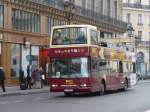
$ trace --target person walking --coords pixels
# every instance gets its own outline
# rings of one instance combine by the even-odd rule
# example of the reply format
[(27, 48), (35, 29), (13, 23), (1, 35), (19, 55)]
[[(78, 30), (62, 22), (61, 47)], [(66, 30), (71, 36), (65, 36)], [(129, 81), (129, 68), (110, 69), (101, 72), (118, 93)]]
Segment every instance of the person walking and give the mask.
[(21, 68), (19, 72), (19, 80), (20, 84), (25, 83), (25, 81), (24, 72), (22, 68)]
[(36, 88), (39, 89), (41, 88), (41, 78), (40, 73), (38, 67), (35, 71), (35, 80)]
[(27, 85), (26, 80), (24, 74), (24, 70), (23, 72), (22, 66), (19, 72), (19, 76), (20, 88), (22, 90), (26, 90), (27, 89)]
[(41, 88), (43, 88), (45, 77), (44, 72), (41, 66), (39, 69), (40, 76), (41, 78)]
[(2, 88), (3, 92), (7, 91), (5, 89), (5, 74), (3, 70), (3, 67), (0, 67), (0, 84)]
[(28, 74), (26, 78), (27, 82), (27, 88), (31, 89), (32, 84), (31, 81), (32, 79), (30, 75)]

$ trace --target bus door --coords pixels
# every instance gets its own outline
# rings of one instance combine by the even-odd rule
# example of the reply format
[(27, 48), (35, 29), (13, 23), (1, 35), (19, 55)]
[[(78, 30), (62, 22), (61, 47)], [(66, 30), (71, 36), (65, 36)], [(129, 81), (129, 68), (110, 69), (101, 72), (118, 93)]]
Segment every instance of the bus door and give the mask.
[(119, 61), (118, 64), (118, 71), (117, 82), (118, 86), (121, 86), (122, 78), (123, 80), (123, 75), (125, 75), (125, 68), (124, 68), (126, 65), (126, 63), (122, 61)]
[(91, 81), (92, 87), (92, 91), (97, 91), (101, 88), (99, 86), (100, 82), (100, 78), (98, 70), (98, 59), (96, 58), (92, 58), (91, 61), (91, 70), (92, 76), (91, 74), (92, 78)]
[(106, 82), (105, 81), (107, 87), (108, 84), (109, 86), (110, 84), (110, 78), (109, 74), (110, 76), (109, 62), (106, 60), (100, 60), (98, 63), (99, 76), (102, 78), (104, 78)]

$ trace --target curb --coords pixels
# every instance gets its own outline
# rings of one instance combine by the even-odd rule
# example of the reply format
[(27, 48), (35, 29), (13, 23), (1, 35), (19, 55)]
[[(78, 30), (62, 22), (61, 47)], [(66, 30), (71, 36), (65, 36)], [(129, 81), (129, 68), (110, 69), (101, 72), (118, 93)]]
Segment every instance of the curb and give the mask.
[(0, 97), (15, 96), (20, 95), (27, 95), (32, 94), (45, 93), (49, 92), (49, 90), (47, 89), (45, 90), (36, 90), (32, 91), (28, 90), (19, 91), (18, 93), (18, 91), (5, 93), (0, 94)]
[(149, 83), (150, 83), (150, 80), (141, 80), (143, 81), (139, 81), (138, 84)]

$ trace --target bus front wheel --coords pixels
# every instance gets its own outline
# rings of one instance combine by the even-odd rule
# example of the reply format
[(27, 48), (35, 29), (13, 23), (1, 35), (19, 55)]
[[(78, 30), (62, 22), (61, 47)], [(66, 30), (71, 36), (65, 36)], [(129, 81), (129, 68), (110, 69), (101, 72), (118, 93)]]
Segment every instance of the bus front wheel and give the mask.
[(128, 89), (128, 81), (129, 80), (125, 79), (124, 84), (124, 88), (123, 89), (124, 91)]
[(65, 96), (68, 96), (72, 95), (72, 92), (64, 92)]
[(104, 81), (101, 85), (100, 91), (100, 95), (104, 95), (106, 91), (106, 87)]

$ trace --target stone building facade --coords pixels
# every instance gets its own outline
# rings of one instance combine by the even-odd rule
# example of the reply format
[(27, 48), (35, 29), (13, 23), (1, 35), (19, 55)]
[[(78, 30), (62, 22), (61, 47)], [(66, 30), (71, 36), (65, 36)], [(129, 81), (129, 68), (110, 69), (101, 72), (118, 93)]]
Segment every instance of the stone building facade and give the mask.
[[(68, 20), (66, 17), (67, 12), (64, 9), (64, 1), (60, 0), (0, 0), (0, 66), (3, 66), (6, 74), (6, 81), (8, 85), (13, 85), (18, 83), (19, 71), (22, 66), (26, 76), (26, 70), (30, 60), (31, 60), (32, 65), (40, 66), (40, 50), (46, 47), (48, 47), (49, 43), (50, 35), (52, 26), (68, 24)], [(114, 35), (118, 35), (126, 31), (126, 23), (121, 21), (121, 13), (122, 15), (121, 6), (121, 0), (108, 0), (107, 6), (116, 11), (116, 13), (112, 12), (106, 15), (107, 8), (103, 5), (107, 3), (106, 0), (94, 0), (94, 4), (93, 2), (93, 0), (89, 3), (89, 0), (85, 0), (86, 5), (84, 8), (78, 0), (74, 0), (72, 1), (75, 5), (75, 10), (73, 14), (72, 24), (90, 24), (98, 27), (101, 32), (101, 37), (107, 36), (114, 37)], [(93, 9), (88, 9), (88, 4), (93, 4), (94, 5)], [(102, 6), (101, 9), (98, 9), (97, 2)], [(103, 3), (102, 5), (99, 3)]]

